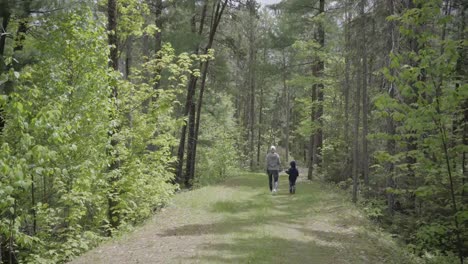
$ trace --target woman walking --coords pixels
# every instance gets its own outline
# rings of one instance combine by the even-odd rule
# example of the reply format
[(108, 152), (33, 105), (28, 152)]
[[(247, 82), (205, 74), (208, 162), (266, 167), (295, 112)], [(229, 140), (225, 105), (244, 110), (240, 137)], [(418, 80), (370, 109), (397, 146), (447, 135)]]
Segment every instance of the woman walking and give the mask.
[[(270, 151), (267, 155), (266, 158), (266, 168), (269, 182), (269, 186), (270, 190), (272, 193), (276, 193), (278, 188), (278, 178), (280, 170), (281, 170), (280, 159), (279, 155), (276, 153), (276, 149), (275, 146), (271, 146)], [(272, 182), (274, 181), (274, 187), (272, 183)]]

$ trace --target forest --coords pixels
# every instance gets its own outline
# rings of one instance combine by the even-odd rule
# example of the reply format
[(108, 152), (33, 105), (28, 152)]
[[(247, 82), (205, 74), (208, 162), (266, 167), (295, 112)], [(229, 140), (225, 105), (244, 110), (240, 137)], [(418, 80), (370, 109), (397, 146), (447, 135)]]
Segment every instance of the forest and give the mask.
[(286, 0), (276, 1), (242, 0), (0, 0), (0, 263), (64, 263), (111, 237), (127, 232), (165, 206), (177, 193), (218, 183), (243, 171), (264, 171), (265, 156), (271, 145), (276, 145), (285, 169), (291, 159), (307, 170), (307, 180), (328, 182), (346, 191), (351, 201), (361, 208), (372, 222), (405, 243), (408, 251), (417, 256), (437, 255), (447, 263), (468, 263), (468, 59), (467, 0)]

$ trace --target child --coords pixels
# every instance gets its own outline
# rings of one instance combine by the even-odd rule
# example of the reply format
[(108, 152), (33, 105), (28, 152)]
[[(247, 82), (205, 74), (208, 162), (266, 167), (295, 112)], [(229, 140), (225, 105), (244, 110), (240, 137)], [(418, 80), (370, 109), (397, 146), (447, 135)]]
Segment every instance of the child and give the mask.
[(296, 163), (295, 161), (291, 161), (290, 163), (291, 167), (286, 172), (289, 176), (289, 183), (290, 187), (289, 188), (290, 194), (294, 194), (295, 192), (296, 187), (295, 186), (296, 180), (299, 175), (299, 173), (296, 167)]

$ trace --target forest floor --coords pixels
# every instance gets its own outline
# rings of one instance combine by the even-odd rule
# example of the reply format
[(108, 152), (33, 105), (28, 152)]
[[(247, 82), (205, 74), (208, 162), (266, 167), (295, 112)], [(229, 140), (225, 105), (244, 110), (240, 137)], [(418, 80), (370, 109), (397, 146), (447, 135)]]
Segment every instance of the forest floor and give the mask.
[(75, 264), (82, 263), (286, 263), (290, 264), (297, 263), (337, 264), (346, 263), (411, 263), (402, 250), (389, 235), (380, 231), (350, 202), (348, 196), (335, 187), (299, 178), (296, 194), (290, 195), (288, 191), (288, 180), (285, 174), (280, 175), (279, 191), (275, 196), (269, 192), (266, 174), (245, 173), (236, 177), (231, 178), (220, 184), (177, 194), (169, 205), (133, 232), (124, 235), (106, 242), (71, 262)]

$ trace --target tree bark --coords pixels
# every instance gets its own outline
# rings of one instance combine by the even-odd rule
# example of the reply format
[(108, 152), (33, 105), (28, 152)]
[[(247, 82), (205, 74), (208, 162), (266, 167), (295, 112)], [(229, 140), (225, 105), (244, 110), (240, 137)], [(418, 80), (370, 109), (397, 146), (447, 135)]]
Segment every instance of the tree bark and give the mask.
[(258, 131), (257, 148), (257, 166), (260, 166), (260, 156), (262, 140), (262, 135), (263, 125), (262, 127), (263, 119), (263, 114), (262, 116), (263, 108), (263, 98), (264, 94), (263, 85), (260, 85), (260, 89), (259, 108), (259, 118), (258, 116), (259, 123), (258, 127), (259, 127)]
[(1, 15), (2, 19), (2, 28), (0, 28), (0, 74), (3, 72), (6, 66), (4, 60), (3, 55), (4, 57), (4, 52), (6, 43), (6, 39), (7, 35), (2, 33), (6, 33), (11, 15), (9, 11), (8, 6), (4, 7), (5, 6), (0, 5), (0, 7), (5, 8), (2, 13)]
[[(359, 81), (358, 81), (356, 86), (355, 99), (354, 97), (355, 105), (355, 116), (353, 132), (353, 164), (352, 168), (353, 178), (353, 185), (352, 200), (355, 204), (357, 201), (358, 183), (359, 177), (358, 177), (360, 169), (359, 146), (359, 131), (360, 117), (361, 89)], [(359, 77), (360, 72), (358, 68), (357, 80), (361, 79)]]
[[(194, 179), (195, 175), (196, 147), (197, 149), (199, 131), (201, 116), (201, 109), (203, 104), (203, 100), (204, 92), (206, 85), (206, 80), (208, 69), (209, 61), (206, 61), (204, 64), (199, 96), (197, 105), (196, 120), (192, 146), (193, 146), (191, 160), (187, 154), (187, 164), (191, 163), (190, 164), (190, 179)], [(223, 1), (225, 2), (218, 2), (212, 16), (213, 17), (211, 25), (208, 43), (205, 49), (205, 54), (208, 54), (209, 49), (212, 47), (214, 40), (215, 35), (225, 8), (227, 6), (228, 0)]]
[[(178, 182), (181, 183), (183, 182), (188, 189), (190, 186), (190, 179), (183, 175), (183, 165), (185, 148), (187, 125), (188, 122), (182, 126), (181, 133), (178, 150), (178, 160), (176, 173)], [(193, 105), (193, 99), (195, 91), (196, 83), (198, 78), (194, 76), (191, 76), (187, 87), (187, 97), (184, 110), (184, 116), (188, 116), (190, 112)]]
[[(162, 13), (163, 7), (162, 0), (155, 0), (155, 17), (156, 15), (155, 23), (158, 29), (159, 29), (155, 34), (155, 50), (156, 58), (160, 59), (161, 58), (160, 54), (159, 54), (162, 48), (162, 25), (163, 27)], [(160, 81), (159, 81), (154, 84), (154, 90), (159, 89), (160, 85)], [(157, 69), (155, 73), (156, 76), (161, 74), (161, 70)]]
[[(464, 47), (460, 47), (458, 51), (459, 55), (457, 62), (456, 69), (458, 77), (460, 84), (457, 84), (457, 89), (459, 89), (461, 84), (467, 80), (468, 72), (468, 57), (467, 59), (468, 48)], [(466, 13), (468, 9), (468, 3), (465, 1), (460, 1), (460, 10), (459, 14), (461, 23), (458, 29), (458, 39), (461, 41), (466, 39)], [(462, 141), (465, 146), (468, 145), (468, 99), (465, 99), (461, 105), (461, 111), (463, 116), (462, 121), (463, 126), (462, 131)], [(465, 186), (468, 182), (468, 153), (465, 151), (463, 151), (461, 159), (462, 169), (462, 184)], [(462, 194), (463, 202), (468, 204), (468, 200), (467, 193), (465, 190), (467, 188), (462, 188)]]
[[(1, 33), (6, 32), (9, 22), (10, 17), (11, 15), (7, 4), (8, 2), (7, 2), (1, 5), (0, 6), (3, 10), (3, 14), (1, 14), (2, 18), (2, 27), (0, 32), (0, 76), (6, 69), (6, 65), (4, 59), (4, 53), (6, 42), (6, 34), (1, 34)], [(5, 125), (5, 120), (3, 114), (3, 108), (0, 108), (0, 134), (2, 133)], [(2, 244), (0, 242), (0, 249)], [(1, 254), (0, 256), (0, 261), (1, 259)]]
[[(309, 138), (309, 145), (308, 172), (308, 179), (311, 180), (313, 179), (313, 171), (316, 158), (316, 141), (315, 132), (316, 131), (312, 132)], [(317, 86), (315, 83), (312, 88), (311, 95), (311, 103), (312, 103), (310, 116), (311, 124), (313, 124), (316, 120), (316, 115), (315, 104), (317, 100)], [(314, 77), (316, 74), (317, 69), (316, 71), (317, 66), (313, 64), (313, 68), (312, 70)]]
[(290, 108), (289, 93), (289, 89), (287, 85), (287, 81), (286, 62), (286, 57), (285, 50), (284, 48), (282, 52), (283, 62), (283, 72), (282, 76), (283, 80), (283, 87), (285, 99), (285, 106), (286, 110), (285, 112), (286, 116), (285, 137), (285, 144), (284, 142), (285, 150), (285, 161), (288, 162), (289, 160), (289, 139), (290, 127), (289, 129), (290, 118), (289, 113), (290, 115)]
[[(35, 172), (31, 173), (31, 209), (33, 220), (33, 231), (32, 233), (33, 237), (36, 233), (37, 227), (37, 219), (36, 214), (37, 216), (35, 205), (36, 205), (35, 194), (35, 184), (34, 173)], [(1, 257), (0, 255), (0, 259), (1, 261)]]
[[(396, 154), (396, 142), (394, 138), (396, 134), (396, 126), (391, 115), (387, 119), (387, 133), (390, 137), (387, 141), (386, 147), (388, 153), (392, 156)], [(389, 54), (395, 51), (397, 43), (395, 33), (396, 35), (396, 31), (395, 22), (390, 21), (388, 25), (389, 36), (387, 43), (388, 54)], [(386, 187), (388, 191), (389, 188), (394, 189), (396, 186), (394, 179), (395, 171), (395, 166), (394, 162), (390, 161), (387, 164), (387, 168), (388, 174), (387, 173)], [(387, 191), (387, 212), (391, 215), (394, 213), (395, 197), (393, 193)], [(394, 0), (387, 0), (387, 10), (389, 10), (388, 16), (395, 14), (395, 5)], [(394, 83), (390, 81), (389, 86), (389, 94), (392, 99), (395, 95), (395, 90), (396, 88)], [(393, 74), (394, 69), (391, 69), (391, 70)], [(386, 64), (390, 65), (390, 61)]]
[[(314, 165), (321, 166), (322, 162), (321, 154), (323, 142), (323, 119), (322, 121), (324, 96), (323, 92), (324, 86), (321, 79), (324, 73), (324, 60), (319, 56), (315, 57), (316, 62), (313, 68), (313, 73), (314, 77), (318, 78), (319, 82), (313, 85), (312, 94), (312, 105), (311, 122), (317, 124), (317, 129), (314, 130), (309, 140), (309, 163), (308, 178), (310, 181), (313, 177), (313, 173)], [(319, 44), (319, 50), (324, 50), (325, 34), (323, 22), (320, 20), (315, 37), (316, 40)], [(318, 15), (324, 14), (325, 0), (320, 0), (319, 3)]]
[(27, 31), (27, 17), (23, 17), (25, 18), (20, 19), (19, 24), (15, 38), (15, 44), (14, 49), (13, 47), (14, 52), (23, 50), (24, 44), (26, 37), (25, 35)]
[[(350, 44), (351, 40), (350, 27), (350, 23), (351, 19), (349, 9), (348, 11), (349, 5), (349, 1), (346, 2), (345, 21), (345, 78), (344, 90), (345, 108), (345, 115), (344, 138), (347, 157), (351, 155), (347, 154), (349, 153), (349, 93), (351, 89), (350, 84)], [(349, 161), (348, 157), (346, 162), (345, 167), (346, 168)]]
[[(191, 187), (193, 185), (193, 181), (194, 177), (193, 178), (192, 174), (195, 158), (195, 146), (196, 116), (196, 109), (195, 98), (193, 98), (190, 103), (191, 103), (190, 107), (188, 123), (187, 147), (187, 151), (185, 179), (185, 183), (187, 187)], [(203, 71), (204, 66), (202, 66), (202, 75), (207, 74)], [(194, 91), (196, 88), (196, 84), (194, 84)]]
[[(107, 28), (108, 32), (108, 42), (110, 47), (109, 62), (109, 67), (115, 71), (119, 71), (118, 62), (118, 47), (117, 24), (117, 0), (108, 0), (108, 24)], [(120, 194), (116, 185), (119, 179), (118, 176), (114, 175), (109, 178), (109, 188), (110, 188), (107, 199), (108, 199), (108, 219), (111, 229), (116, 229), (120, 223), (120, 216), (117, 207), (118, 203), (116, 197)], [(120, 166), (118, 159), (118, 154), (112, 154), (112, 160), (109, 168), (109, 172), (117, 170)], [(112, 136), (118, 133), (119, 127), (113, 127), (110, 133), (112, 151), (116, 149), (118, 141)], [(115, 84), (112, 88), (111, 97), (115, 103), (118, 97), (118, 89)], [(112, 235), (111, 230), (108, 235)]]
[(248, 148), (249, 158), (249, 166), (250, 170), (254, 170), (254, 165), (255, 155), (254, 151), (255, 129), (255, 107), (256, 69), (256, 52), (257, 54), (255, 37), (256, 31), (256, 26), (255, 20), (256, 12), (255, 1), (250, 0), (246, 2), (246, 7), (249, 12), (249, 17), (248, 21), (250, 26), (248, 29), (248, 43), (249, 47), (248, 54), (248, 86), (249, 90), (248, 95), (249, 95), (248, 112), (249, 110), (248, 119), (248, 140), (249, 144)]
[(155, 17), (156, 15), (155, 23), (158, 29), (159, 29), (155, 34), (155, 52), (156, 54), (161, 50), (162, 46), (162, 28), (163, 24), (162, 15), (163, 7), (162, 0), (155, 0)]
[[(183, 166), (185, 150), (185, 146), (187, 133), (187, 126), (191, 123), (187, 122), (181, 127), (181, 133), (178, 150), (177, 159), (176, 177), (178, 182), (184, 184), (187, 188), (191, 188), (190, 175), (186, 173), (183, 176)], [(184, 109), (183, 116), (188, 118), (194, 120), (192, 108), (193, 108), (193, 102), (195, 94), (198, 77), (191, 75), (187, 87), (187, 92), (186, 101)], [(207, 4), (205, 0), (201, 15), (200, 26), (198, 32), (199, 37), (203, 33), (204, 25), (204, 21), (206, 16)], [(197, 33), (196, 24), (195, 5), (193, 6), (194, 14), (191, 20), (191, 25), (192, 33)], [(194, 54), (199, 55), (199, 44), (197, 43), (194, 49)], [(193, 148), (187, 147), (191, 151)]]
[(131, 75), (132, 57), (132, 49), (133, 41), (134, 41), (132, 36), (129, 36), (126, 42), (125, 62), (125, 79), (129, 79), (130, 73)]
[[(323, 118), (322, 120), (324, 105), (324, 85), (322, 79), (324, 75), (324, 62), (323, 58), (318, 57), (317, 76), (320, 80), (317, 86), (317, 98), (318, 102), (316, 114), (316, 121), (319, 123), (318, 130), (316, 133), (316, 144), (315, 148), (316, 152), (316, 159), (315, 163), (318, 167), (322, 167), (322, 158), (323, 136)], [(320, 22), (318, 26), (318, 42), (320, 46), (320, 50), (324, 50), (325, 38), (325, 32), (323, 22)], [(319, 5), (319, 15), (324, 13), (325, 4), (325, 0), (320, 0)]]
[[(108, 24), (107, 28), (108, 32), (108, 42), (110, 46), (109, 67), (114, 70), (118, 71), (119, 67), (118, 66), (118, 38), (116, 30), (117, 30), (117, 0), (108, 0)], [(117, 87), (112, 87), (112, 95), (115, 99), (117, 96)]]
[[(264, 97), (264, 88), (263, 84), (265, 80), (265, 76), (263, 74), (262, 76), (262, 80), (259, 84), (260, 92), (259, 103), (258, 130), (257, 151), (257, 166), (261, 168), (261, 163), (260, 159), (261, 155), (261, 151), (263, 126), (263, 117)], [(267, 50), (266, 45), (263, 45), (263, 50), (262, 61), (265, 62), (267, 61)]]
[(367, 137), (368, 133), (368, 105), (367, 82), (368, 73), (367, 50), (367, 36), (365, 19), (366, 17), (365, 10), (365, 6), (366, 0), (361, 0), (360, 5), (361, 24), (362, 40), (361, 44), (362, 56), (362, 75), (361, 79), (362, 83), (362, 110), (363, 120), (362, 143), (362, 170), (364, 181), (364, 183), (367, 187), (369, 184), (369, 166), (368, 143)]

